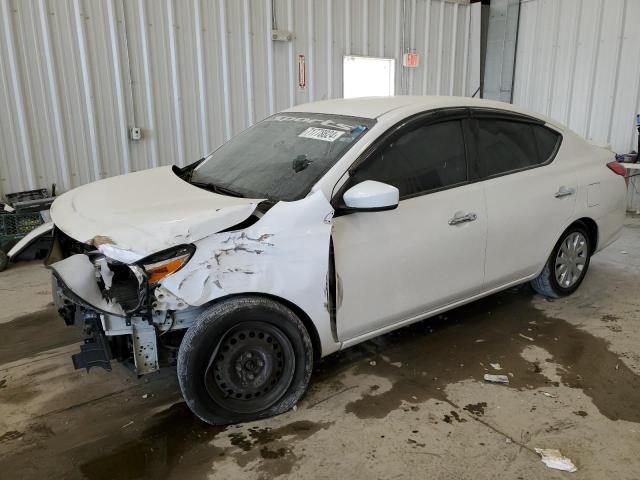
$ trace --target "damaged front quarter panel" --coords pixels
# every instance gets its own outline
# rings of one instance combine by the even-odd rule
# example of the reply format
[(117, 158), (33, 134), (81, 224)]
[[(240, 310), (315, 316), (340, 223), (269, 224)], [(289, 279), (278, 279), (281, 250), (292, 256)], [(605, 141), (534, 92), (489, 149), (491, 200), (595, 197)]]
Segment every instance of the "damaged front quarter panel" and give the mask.
[(163, 280), (155, 292), (157, 301), (154, 309), (167, 310), (179, 310), (188, 306), (201, 306), (218, 298), (236, 294), (261, 293), (279, 297), (293, 303), (307, 314), (316, 327), (323, 348), (322, 356), (340, 348), (331, 334), (330, 317), (326, 307), (326, 287), (329, 259), (329, 246), (333, 208), (320, 190), (303, 199), (292, 202), (279, 202), (266, 213), (258, 222), (243, 230), (222, 232), (195, 242), (197, 250), (187, 265), (179, 271)]
[[(327, 306), (327, 278), (329, 267), (329, 247), (333, 209), (322, 192), (318, 191), (302, 200), (277, 203), (258, 219), (243, 223), (234, 230), (220, 231), (183, 246), (191, 252), (185, 264), (154, 284), (144, 260), (162, 260), (163, 250), (142, 258), (141, 252), (126, 249), (106, 235), (95, 239), (88, 251), (71, 255), (50, 265), (55, 277), (54, 300), (67, 324), (77, 323), (83, 325), (89, 336), (80, 354), (74, 355), (74, 365), (78, 368), (97, 366), (108, 367), (110, 359), (127, 359), (127, 351), (133, 354), (136, 373), (143, 374), (158, 370), (160, 350), (167, 343), (157, 341), (167, 331), (188, 328), (203, 308), (216, 299), (238, 294), (264, 294), (283, 299), (304, 312), (314, 325), (320, 341), (322, 355), (329, 354), (340, 347), (331, 328), (331, 318)], [(164, 255), (179, 252), (179, 245), (165, 250)], [(169, 230), (165, 236), (173, 238)]]

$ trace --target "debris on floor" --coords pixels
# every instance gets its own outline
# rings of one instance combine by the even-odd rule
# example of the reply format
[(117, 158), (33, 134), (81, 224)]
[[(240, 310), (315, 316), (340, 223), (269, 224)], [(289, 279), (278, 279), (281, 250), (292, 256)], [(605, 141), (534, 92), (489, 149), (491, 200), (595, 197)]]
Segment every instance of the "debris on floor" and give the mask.
[(530, 341), (534, 341), (534, 338), (527, 336), (523, 335), (525, 334), (519, 333), (519, 336), (525, 339)]
[(494, 369), (500, 371), (498, 370), (502, 370), (500, 363), (490, 363), (490, 366)]
[(558, 398), (558, 396), (545, 391), (540, 392), (545, 396), (551, 398)]
[(509, 380), (508, 376), (504, 375), (484, 374), (484, 379), (486, 382), (502, 384), (509, 384)]
[(541, 457), (542, 462), (549, 468), (570, 472), (576, 472), (577, 468), (570, 459), (562, 455), (560, 451), (556, 449), (545, 449), (535, 448), (535, 450)]

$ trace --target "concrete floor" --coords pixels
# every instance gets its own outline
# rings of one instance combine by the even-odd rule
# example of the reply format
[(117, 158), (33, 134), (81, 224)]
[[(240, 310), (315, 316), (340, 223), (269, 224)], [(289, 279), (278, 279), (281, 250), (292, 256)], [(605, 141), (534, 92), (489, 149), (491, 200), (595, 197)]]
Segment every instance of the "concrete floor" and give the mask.
[[(534, 295), (527, 286), (513, 289), (329, 357), (317, 365), (309, 391), (294, 411), (273, 419), (225, 428), (208, 427), (191, 416), (181, 401), (172, 369), (138, 380), (117, 364), (112, 373), (74, 371), (68, 356), (78, 350), (79, 332), (64, 326), (51, 305), (48, 274), (38, 263), (17, 265), (0, 275), (0, 471), (12, 478), (77, 478), (100, 479), (159, 478), (355, 478), (506, 478), (513, 479), (558, 478), (573, 475), (546, 468), (533, 448), (558, 448), (578, 466), (578, 479), (638, 479), (640, 473), (640, 218), (629, 218), (622, 239), (592, 259), (590, 272), (576, 295), (552, 303)], [(509, 386), (483, 383), (483, 373), (507, 373), (511, 378)], [(490, 364), (500, 363), (502, 370), (497, 372)]]

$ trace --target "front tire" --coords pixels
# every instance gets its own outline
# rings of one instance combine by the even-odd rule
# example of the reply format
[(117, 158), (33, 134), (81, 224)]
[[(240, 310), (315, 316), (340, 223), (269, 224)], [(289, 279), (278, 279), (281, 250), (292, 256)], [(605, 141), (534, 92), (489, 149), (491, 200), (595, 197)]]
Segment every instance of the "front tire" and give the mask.
[(263, 297), (249, 296), (224, 300), (211, 306), (199, 316), (185, 334), (178, 353), (177, 374), (183, 396), (188, 406), (197, 417), (210, 424), (219, 425), (248, 421), (280, 414), (292, 408), (305, 392), (310, 379), (313, 363), (313, 350), (310, 336), (300, 319), (284, 305)]
[(582, 282), (588, 269), (592, 252), (592, 246), (587, 232), (582, 224), (576, 224), (569, 227), (563, 234), (554, 248), (541, 274), (530, 283), (536, 292), (548, 298), (558, 298), (572, 294)]

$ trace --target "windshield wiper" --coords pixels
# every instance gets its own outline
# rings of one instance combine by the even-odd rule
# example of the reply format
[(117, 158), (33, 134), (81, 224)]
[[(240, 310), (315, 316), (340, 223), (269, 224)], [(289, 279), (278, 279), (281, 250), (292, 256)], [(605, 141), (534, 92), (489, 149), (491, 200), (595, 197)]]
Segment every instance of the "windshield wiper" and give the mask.
[(244, 195), (239, 192), (233, 190), (213, 183), (198, 182), (192, 181), (191, 184), (198, 187), (220, 194), (240, 198), (244, 198)]

